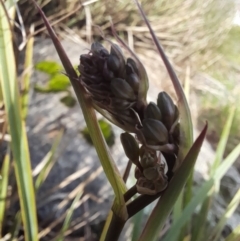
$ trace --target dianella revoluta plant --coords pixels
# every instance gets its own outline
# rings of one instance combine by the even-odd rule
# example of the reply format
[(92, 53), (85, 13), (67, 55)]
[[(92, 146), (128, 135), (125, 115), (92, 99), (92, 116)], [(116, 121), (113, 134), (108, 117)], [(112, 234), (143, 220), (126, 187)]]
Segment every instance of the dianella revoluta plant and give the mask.
[[(59, 41), (44, 14), (36, 4), (48, 30), (57, 51), (76, 94), (83, 112), (89, 131), (105, 173), (114, 191), (115, 198), (100, 239), (104, 241), (117, 240), (120, 235), (126, 221), (152, 202), (161, 197), (155, 208), (155, 212), (159, 216), (150, 215), (147, 225), (151, 227), (144, 231), (139, 240), (154, 240), (164, 224), (185, 184), (192, 171), (207, 130), (207, 125), (193, 144), (191, 114), (182, 87), (175, 73), (138, 2), (135, 1), (140, 13), (149, 29), (154, 42), (171, 78), (177, 97), (177, 103), (164, 91), (159, 92), (155, 102), (148, 103), (146, 99), (149, 84), (146, 70), (138, 58), (119, 37), (112, 26), (113, 33), (120, 46), (116, 45), (110, 41), (111, 48), (108, 50), (98, 42), (93, 43), (89, 52), (80, 56), (80, 62), (78, 69), (81, 75), (77, 75)], [(100, 131), (95, 114), (95, 109), (110, 121), (122, 129), (121, 140), (126, 156), (129, 160), (124, 176), (121, 176)], [(125, 184), (133, 163), (135, 167), (136, 184), (128, 189)], [(126, 59), (123, 54), (120, 45), (130, 53), (131, 57)], [(159, 209), (163, 211), (159, 215)]]

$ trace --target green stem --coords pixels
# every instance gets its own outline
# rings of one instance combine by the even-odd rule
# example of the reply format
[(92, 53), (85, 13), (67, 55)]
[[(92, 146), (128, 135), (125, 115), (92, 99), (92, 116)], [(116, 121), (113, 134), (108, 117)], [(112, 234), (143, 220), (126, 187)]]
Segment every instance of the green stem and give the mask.
[(124, 220), (128, 219), (123, 195), (127, 189), (125, 184), (121, 176), (111, 155), (104, 138), (98, 123), (93, 105), (91, 100), (84, 88), (81, 84), (77, 75), (69, 59), (60, 42), (47, 19), (40, 7), (37, 4), (35, 0), (32, 0), (37, 8), (46, 26), (51, 38), (60, 58), (66, 72), (71, 82), (79, 102), (92, 140), (95, 147), (102, 166), (105, 173), (114, 191), (116, 197), (112, 208), (113, 212)]

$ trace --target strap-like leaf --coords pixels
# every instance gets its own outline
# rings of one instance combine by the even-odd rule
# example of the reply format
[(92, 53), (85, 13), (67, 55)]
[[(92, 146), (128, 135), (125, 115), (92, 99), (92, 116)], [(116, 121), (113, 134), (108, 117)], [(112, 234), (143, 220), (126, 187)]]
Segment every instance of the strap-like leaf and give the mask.
[[(16, 75), (15, 60), (12, 42), (12, 35), (10, 21), (6, 7), (2, 0), (0, 2), (0, 74), (0, 79), (4, 100), (4, 105), (8, 121), (11, 138), (11, 149), (13, 154), (15, 175), (16, 175), (18, 191), (20, 201), (21, 213), (24, 229), (24, 237), (26, 241), (33, 241), (37, 240), (38, 226), (36, 212), (35, 196), (32, 177), (28, 144), (24, 122), (22, 120), (22, 116), (20, 104), (20, 99), (17, 80), (16, 79)], [(8, 11), (12, 12), (11, 7)], [(5, 4), (9, 4), (8, 0)]]
[[(168, 187), (158, 202), (156, 206), (151, 214), (145, 227), (139, 240), (139, 241), (152, 240), (156, 240), (159, 233), (172, 209), (174, 204), (183, 188), (193, 168), (199, 153), (201, 147), (205, 137), (207, 129), (207, 123), (205, 127), (199, 136), (196, 140), (186, 156), (183, 162), (170, 182)], [(176, 240), (175, 238), (171, 240)]]

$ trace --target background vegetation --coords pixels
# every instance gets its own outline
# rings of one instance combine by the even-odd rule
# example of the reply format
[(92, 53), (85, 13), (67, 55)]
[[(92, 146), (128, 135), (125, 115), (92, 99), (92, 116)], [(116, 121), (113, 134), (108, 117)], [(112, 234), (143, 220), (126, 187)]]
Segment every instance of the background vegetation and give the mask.
[[(229, 166), (238, 156), (237, 148), (240, 138), (240, 98), (240, 51), (239, 47), (240, 27), (231, 25), (236, 11), (234, 1), (209, 0), (204, 2), (197, 0), (160, 1), (156, 0), (150, 3), (146, 1), (141, 1), (146, 13), (157, 35), (179, 75), (191, 92), (195, 97), (198, 107), (195, 111), (196, 121), (200, 128), (207, 118), (210, 127), (208, 137), (214, 147), (219, 143), (214, 167), (211, 172), (211, 179), (200, 188), (198, 194), (207, 193), (213, 182), (219, 181), (226, 170), (228, 166), (220, 166), (219, 161), (225, 155)], [(64, 132), (60, 131), (52, 148), (46, 156), (38, 170), (33, 170), (33, 174), (36, 178), (32, 182), (31, 175), (27, 138), (25, 130), (25, 118), (27, 114), (29, 84), (30, 80), (30, 68), (32, 64), (33, 36), (46, 36), (45, 28), (37, 11), (30, 0), (21, 0), (18, 5), (19, 9), (14, 6), (13, 2), (7, 1), (6, 8), (11, 18), (7, 18), (5, 10), (1, 6), (1, 55), (0, 116), (1, 172), (0, 231), (5, 240), (23, 240), (23, 224), (25, 228), (25, 236), (36, 237), (28, 240), (37, 240), (37, 237), (47, 240), (65, 240), (64, 235), (71, 234), (71, 217), (81, 198), (82, 191), (78, 192), (68, 211), (50, 225), (53, 231), (49, 237), (50, 231), (39, 224), (39, 230), (32, 228), (38, 221), (34, 200), (35, 194), (45, 180), (55, 161), (54, 156), (57, 147)], [(85, 41), (90, 42), (94, 39), (99, 38), (99, 29), (93, 26), (98, 24), (106, 36), (111, 36), (109, 17), (111, 18), (118, 32), (140, 56), (150, 63), (155, 59), (156, 53), (148, 30), (143, 23), (134, 4), (124, 1), (118, 3), (108, 0), (79, 2), (74, 0), (70, 1), (41, 0), (37, 1), (53, 24), (60, 38), (72, 38), (76, 35)], [(178, 231), (181, 225), (189, 220), (197, 205), (202, 204), (202, 214), (207, 213), (209, 203), (212, 198), (193, 199), (184, 216), (178, 216), (176, 210), (173, 224), (169, 232), (162, 240), (178, 240), (171, 236), (175, 227)], [(66, 78), (54, 71), (49, 74), (50, 78), (47, 86), (35, 86), (35, 90), (46, 92), (65, 91), (70, 105), (75, 101), (68, 90), (70, 83)], [(238, 192), (212, 232), (211, 240), (218, 240), (225, 223), (226, 217), (236, 209), (239, 202)], [(14, 49), (5, 44), (12, 39), (6, 34), (8, 23), (14, 30)], [(193, 240), (206, 240), (206, 236), (201, 236), (200, 232), (193, 228), (191, 233)], [(25, 56), (24, 67), (15, 70), (13, 65), (20, 66), (18, 57), (23, 51)], [(203, 227), (206, 222), (206, 216), (200, 215), (196, 227)], [(140, 231), (139, 226), (135, 222), (133, 240), (137, 240)], [(236, 230), (236, 234), (230, 234), (225, 240), (238, 240), (240, 232)], [(189, 235), (184, 234), (179, 240), (191, 240)], [(20, 93), (15, 81), (18, 75), (21, 88)], [(43, 71), (45, 67), (38, 62), (36, 69)], [(24, 211), (19, 212), (19, 199)], [(233, 106), (237, 107), (233, 116)], [(223, 138), (219, 144), (221, 133)], [(49, 64), (50, 70), (55, 69)], [(230, 116), (227, 123), (226, 116)], [(12, 164), (14, 158), (14, 170)]]

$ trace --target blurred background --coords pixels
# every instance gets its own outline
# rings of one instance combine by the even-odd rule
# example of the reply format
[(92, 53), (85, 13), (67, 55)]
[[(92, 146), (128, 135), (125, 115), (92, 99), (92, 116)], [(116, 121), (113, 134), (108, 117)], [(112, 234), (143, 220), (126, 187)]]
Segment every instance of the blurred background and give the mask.
[[(90, 232), (98, 235), (112, 201), (112, 193), (99, 164), (95, 151), (91, 145), (82, 114), (66, 77), (61, 74), (62, 68), (39, 14), (30, 0), (20, 0), (16, 11), (15, 38), (15, 53), (17, 57), (19, 79), (23, 76), (26, 60), (26, 44), (30, 38), (34, 37), (33, 57), (31, 62), (32, 72), (29, 88), (29, 102), (26, 113), (26, 122), (33, 172), (37, 175), (55, 139), (59, 137), (59, 130), (64, 130), (54, 159), (48, 167), (46, 176), (41, 184), (38, 195), (38, 215), (41, 225), (43, 240), (52, 240), (61, 222), (53, 224), (55, 220), (63, 220), (63, 216), (71, 201), (81, 189), (84, 194), (78, 210), (75, 214), (69, 234), (82, 235), (85, 240), (94, 240), (93, 236), (88, 237)], [(213, 160), (217, 144), (231, 108), (235, 107), (236, 111), (226, 149), (225, 156), (230, 153), (240, 140), (240, 0), (142, 0), (141, 4), (158, 38), (175, 69), (188, 97), (193, 119), (195, 134), (202, 128), (207, 119), (209, 126), (207, 140), (201, 153), (196, 169), (195, 181), (197, 186), (208, 175), (208, 167)], [(90, 44), (94, 41), (102, 41), (102, 37), (113, 39), (110, 26), (112, 21), (119, 35), (139, 57), (146, 68), (148, 74), (150, 85), (148, 100), (156, 100), (158, 92), (165, 90), (175, 98), (170, 80), (159, 55), (156, 50), (148, 30), (140, 16), (133, 1), (93, 0), (86, 1), (72, 0), (59, 1), (55, 0), (37, 0), (61, 40), (65, 50), (73, 64), (78, 67), (80, 54), (89, 52)], [(240, 157), (221, 186), (221, 196), (213, 209), (213, 214), (209, 219), (215, 220), (232, 197), (235, 190), (240, 188)], [(123, 153), (119, 140), (120, 130), (103, 121), (101, 126), (119, 168), (123, 172), (127, 161)], [(225, 236), (240, 223), (240, 212), (239, 207), (236, 215), (224, 228)], [(134, 184), (134, 177), (129, 182)], [(108, 46), (107, 40), (103, 45)]]
[[(190, 102), (196, 127), (200, 127), (205, 120), (209, 121), (210, 127), (208, 137), (212, 145), (216, 144), (226, 119), (226, 114), (231, 106), (236, 104), (238, 111), (233, 124), (229, 144), (229, 151), (239, 140), (240, 126), (239, 100), (240, 82), (239, 68), (240, 56), (239, 41), (240, 33), (239, 26), (240, 22), (239, 18), (240, 2), (236, 0), (225, 1), (221, 0), (208, 0), (204, 2), (192, 0), (156, 0), (152, 1), (141, 1), (146, 14), (167, 54), (173, 64), (183, 85), (189, 82), (190, 96)], [(79, 44), (83, 41), (90, 45), (92, 41), (101, 39), (101, 30), (105, 37), (112, 38), (110, 26), (110, 18), (118, 33), (140, 57), (147, 67), (150, 83), (154, 82), (167, 91), (171, 84), (151, 39), (148, 29), (144, 24), (134, 4), (130, 1), (119, 1), (115, 2), (108, 0), (72, 1), (64, 1), (44, 0), (38, 2), (62, 39), (72, 41)], [(29, 0), (20, 0), (19, 7), (26, 31), (34, 23), (36, 36), (47, 37), (42, 21)]]

